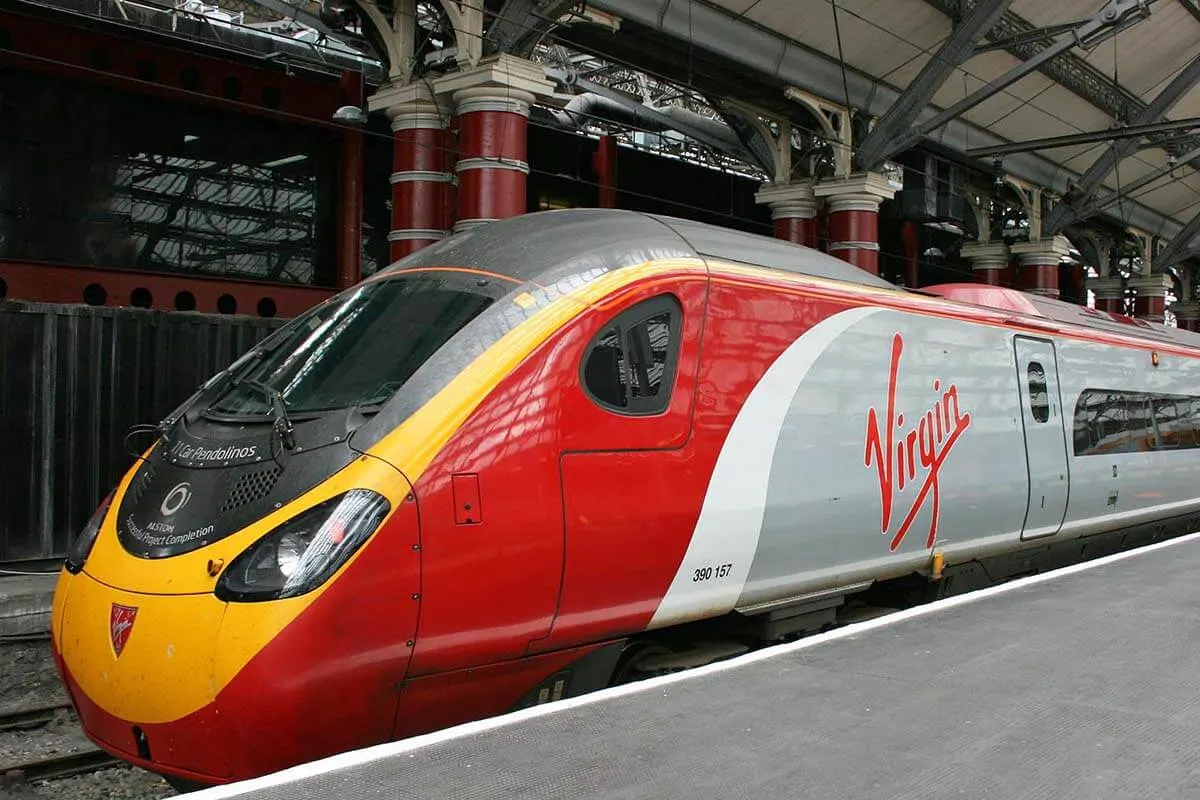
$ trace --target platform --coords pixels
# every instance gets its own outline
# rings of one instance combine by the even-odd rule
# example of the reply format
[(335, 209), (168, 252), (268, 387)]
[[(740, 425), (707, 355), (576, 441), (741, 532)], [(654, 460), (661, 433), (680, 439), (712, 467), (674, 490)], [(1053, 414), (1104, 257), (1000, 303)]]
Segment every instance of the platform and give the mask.
[(909, 610), (689, 673), (601, 692), (401, 742), (338, 756), (271, 776), (190, 795), (198, 800), (237, 796), (265, 800), (400, 798), (605, 798), (805, 798), (871, 800), (914, 798), (1200, 798), (1200, 533), (1181, 538)]
[(49, 632), (50, 626), (50, 613), (58, 573), (35, 575), (10, 575), (0, 572), (0, 636), (22, 636)]

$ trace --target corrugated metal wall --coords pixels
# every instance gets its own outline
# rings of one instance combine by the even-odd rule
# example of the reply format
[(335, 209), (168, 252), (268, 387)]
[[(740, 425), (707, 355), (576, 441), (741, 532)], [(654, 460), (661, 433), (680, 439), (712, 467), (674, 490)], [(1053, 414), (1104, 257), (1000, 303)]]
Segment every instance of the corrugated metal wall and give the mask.
[[(133, 460), (122, 443), (131, 425), (156, 423), (190, 395), (203, 382), (287, 320), (99, 307), (0, 302), (0, 561), (62, 557), (73, 538)], [(133, 439), (137, 450), (149, 444), (148, 436)]]

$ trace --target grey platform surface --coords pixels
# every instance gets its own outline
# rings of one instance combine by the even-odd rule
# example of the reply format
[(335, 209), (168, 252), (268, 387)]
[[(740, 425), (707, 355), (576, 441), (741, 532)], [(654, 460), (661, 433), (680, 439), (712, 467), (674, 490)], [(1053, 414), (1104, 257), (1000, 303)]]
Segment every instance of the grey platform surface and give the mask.
[(0, 572), (0, 635), (23, 635), (49, 632), (50, 627), (50, 615), (57, 574), (29, 575), (10, 575)]
[[(363, 764), (251, 791), (245, 796), (275, 800), (319, 798), (634, 798), (852, 798), (856, 800), (959, 798), (1200, 798), (1200, 540), (1192, 536), (1130, 556), (963, 602), (953, 602), (856, 633), (727, 669), (526, 718), (492, 730), (433, 743)], [(235, 785), (200, 794), (230, 796)]]

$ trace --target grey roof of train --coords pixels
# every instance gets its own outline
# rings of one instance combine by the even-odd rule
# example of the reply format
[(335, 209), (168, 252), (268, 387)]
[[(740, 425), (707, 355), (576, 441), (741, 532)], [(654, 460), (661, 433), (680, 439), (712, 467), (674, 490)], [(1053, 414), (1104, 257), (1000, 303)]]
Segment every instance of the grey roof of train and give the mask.
[(386, 271), (419, 266), (452, 266), (485, 268), (523, 281), (552, 281), (595, 270), (603, 272), (643, 263), (652, 259), (709, 257), (875, 287), (897, 289), (895, 285), (835, 257), (785, 241), (700, 222), (633, 211), (602, 209), (566, 209), (530, 213), (494, 222), (446, 238), (391, 265)]

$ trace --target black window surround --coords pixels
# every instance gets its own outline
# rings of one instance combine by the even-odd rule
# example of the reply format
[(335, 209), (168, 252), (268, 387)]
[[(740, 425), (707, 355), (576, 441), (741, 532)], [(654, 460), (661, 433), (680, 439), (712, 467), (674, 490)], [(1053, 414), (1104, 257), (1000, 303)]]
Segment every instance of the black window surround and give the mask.
[(1074, 418), (1074, 455), (1091, 456), (1130, 452), (1144, 452), (1200, 448), (1200, 396), (1176, 395), (1091, 388), (1082, 391), (1077, 403)]
[[(590, 399), (606, 411), (628, 416), (646, 416), (662, 413), (669, 405), (676, 374), (683, 317), (682, 307), (674, 295), (664, 294), (641, 302), (621, 313), (606, 323), (588, 345), (580, 364), (580, 384)], [(666, 345), (651, 340), (660, 336), (664, 319), (666, 327)]]

